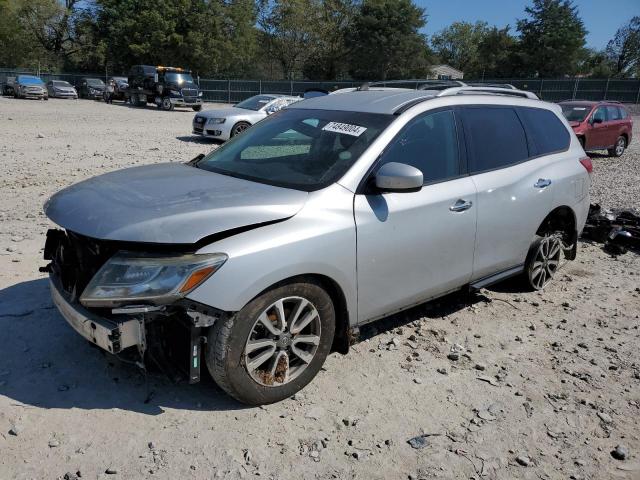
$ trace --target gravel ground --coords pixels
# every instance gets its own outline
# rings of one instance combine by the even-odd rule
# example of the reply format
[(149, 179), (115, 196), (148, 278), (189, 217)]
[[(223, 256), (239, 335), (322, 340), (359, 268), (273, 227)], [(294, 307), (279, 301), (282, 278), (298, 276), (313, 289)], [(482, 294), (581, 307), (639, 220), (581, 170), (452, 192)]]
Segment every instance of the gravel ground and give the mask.
[[(190, 137), (191, 111), (165, 112), (85, 101), (23, 101), (0, 97), (0, 341), (0, 479), (56, 479), (81, 473), (83, 479), (154, 478), (393, 479), (397, 478), (578, 479), (640, 479), (640, 257), (632, 252), (612, 259), (597, 245), (581, 242), (578, 259), (566, 265), (555, 282), (542, 293), (522, 292), (513, 280), (472, 295), (453, 295), (363, 328), (362, 339), (346, 357), (333, 353), (314, 382), (292, 399), (261, 408), (247, 408), (229, 399), (209, 380), (197, 385), (174, 385), (161, 375), (144, 375), (93, 348), (68, 327), (50, 303), (45, 276), (39, 272), (45, 231), (51, 225), (40, 211), (47, 195), (84, 178), (129, 165), (167, 161), (185, 161), (214, 146)], [(594, 156), (593, 199), (606, 207), (639, 207), (640, 158), (637, 140), (620, 160)], [(458, 360), (448, 358), (453, 349)]]

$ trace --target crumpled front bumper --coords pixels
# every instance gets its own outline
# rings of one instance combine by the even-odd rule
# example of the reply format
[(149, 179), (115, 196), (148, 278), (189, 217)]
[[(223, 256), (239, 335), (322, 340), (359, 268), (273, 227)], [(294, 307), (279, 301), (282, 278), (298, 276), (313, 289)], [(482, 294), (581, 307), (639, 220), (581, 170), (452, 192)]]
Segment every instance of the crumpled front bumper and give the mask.
[(137, 346), (144, 351), (146, 345), (144, 320), (140, 319), (124, 318), (120, 320), (114, 320), (98, 316), (86, 309), (81, 305), (71, 301), (68, 295), (59, 284), (55, 277), (50, 276), (50, 287), (53, 302), (61, 314), (74, 330), (92, 343), (113, 354), (117, 354), (128, 347)]

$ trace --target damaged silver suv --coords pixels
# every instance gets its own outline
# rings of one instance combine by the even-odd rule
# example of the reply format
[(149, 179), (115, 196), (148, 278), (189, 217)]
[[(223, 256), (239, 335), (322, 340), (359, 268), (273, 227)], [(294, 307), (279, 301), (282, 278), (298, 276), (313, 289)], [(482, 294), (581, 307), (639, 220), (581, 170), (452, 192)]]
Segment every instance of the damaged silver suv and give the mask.
[(330, 351), (348, 352), (352, 331), (362, 324), (462, 288), (479, 288), (512, 276), (522, 275), (532, 289), (543, 289), (558, 270), (562, 258), (573, 259), (588, 210), (591, 163), (557, 106), (539, 101), (534, 95), (513, 89), (460, 87), (438, 90), (372, 89), (308, 99), (276, 113), (212, 152), (186, 164), (172, 163), (130, 168), (86, 180), (57, 193), (45, 204), (46, 215), (63, 229), (49, 230), (44, 254), (54, 302), (69, 324), (89, 341), (114, 354), (134, 356), (188, 376), (191, 382), (199, 381), (203, 361), (218, 385), (241, 402), (257, 405), (281, 400), (300, 390), (316, 376)]

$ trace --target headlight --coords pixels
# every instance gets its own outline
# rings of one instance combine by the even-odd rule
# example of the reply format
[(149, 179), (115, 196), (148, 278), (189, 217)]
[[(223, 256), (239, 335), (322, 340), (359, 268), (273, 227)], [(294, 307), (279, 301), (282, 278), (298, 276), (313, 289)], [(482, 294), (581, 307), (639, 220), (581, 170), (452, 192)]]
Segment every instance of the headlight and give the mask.
[(90, 88), (89, 91), (91, 94), (95, 94), (97, 92), (92, 88)]
[(170, 89), (170, 94), (180, 96), (181, 94), (182, 93), (178, 90)]
[(198, 97), (202, 97), (203, 96), (203, 92), (200, 91), (198, 94)]
[(210, 118), (207, 123), (210, 124), (221, 124), (225, 123), (226, 119), (227, 118)]
[(113, 307), (133, 302), (150, 303), (156, 305), (168, 304), (183, 297), (199, 285), (221, 267), (228, 258), (225, 254), (192, 254), (176, 256), (159, 256), (155, 257), (126, 252), (119, 252), (108, 260), (92, 279), (82, 294), (80, 300), (83, 305), (90, 307)]

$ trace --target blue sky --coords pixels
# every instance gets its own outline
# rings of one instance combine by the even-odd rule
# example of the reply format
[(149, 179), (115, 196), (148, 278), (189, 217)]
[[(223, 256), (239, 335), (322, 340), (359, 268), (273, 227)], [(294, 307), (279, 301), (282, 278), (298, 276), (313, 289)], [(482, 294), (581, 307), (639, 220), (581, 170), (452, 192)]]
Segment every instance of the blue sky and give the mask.
[[(509, 24), (515, 32), (516, 19), (524, 17), (524, 7), (532, 2), (524, 0), (414, 0), (416, 4), (426, 9), (428, 17), (424, 33), (430, 35), (446, 27), (454, 21), (485, 21), (492, 25), (502, 27)], [(640, 15), (640, 0), (573, 0), (588, 31), (587, 40), (587, 46), (597, 48), (604, 48), (620, 26), (627, 22), (635, 15)]]

